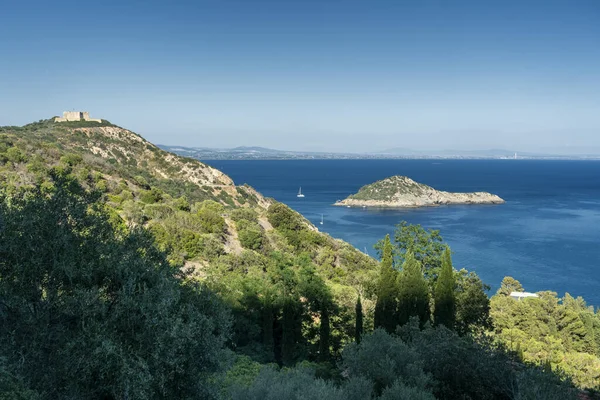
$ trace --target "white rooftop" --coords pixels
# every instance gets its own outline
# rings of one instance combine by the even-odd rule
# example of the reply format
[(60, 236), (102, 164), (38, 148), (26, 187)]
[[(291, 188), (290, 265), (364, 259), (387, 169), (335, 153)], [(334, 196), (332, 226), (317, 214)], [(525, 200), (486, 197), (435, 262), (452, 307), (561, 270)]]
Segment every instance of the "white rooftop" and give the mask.
[(531, 297), (535, 297), (535, 298), (539, 297), (537, 294), (528, 292), (514, 292), (514, 291), (510, 293), (510, 297), (512, 297), (518, 299)]

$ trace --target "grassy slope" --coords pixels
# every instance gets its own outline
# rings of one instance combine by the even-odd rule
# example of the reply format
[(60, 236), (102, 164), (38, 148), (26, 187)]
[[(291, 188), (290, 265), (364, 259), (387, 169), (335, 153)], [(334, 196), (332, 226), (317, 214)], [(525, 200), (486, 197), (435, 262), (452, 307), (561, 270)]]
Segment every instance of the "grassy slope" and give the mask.
[[(357, 291), (363, 292), (365, 309), (372, 309), (372, 288), (377, 262), (346, 243), (319, 232), (315, 227), (297, 213), (282, 205), (276, 210), (300, 221), (294, 232), (282, 226), (274, 228), (270, 221), (275, 214), (267, 212), (275, 202), (264, 197), (249, 186), (236, 186), (228, 176), (196, 160), (177, 156), (160, 149), (133, 132), (108, 123), (75, 122), (71, 123), (56, 123), (49, 119), (20, 127), (0, 127), (0, 186), (13, 187), (49, 181), (48, 172), (51, 168), (68, 169), (84, 186), (101, 191), (109, 208), (125, 222), (131, 225), (144, 225), (153, 232), (160, 247), (169, 252), (174, 263), (184, 264), (202, 278), (227, 279), (238, 273), (235, 266), (247, 263), (258, 265), (272, 263), (270, 254), (275, 251), (293, 258), (306, 253), (315, 264), (318, 272), (332, 289), (337, 301), (352, 315)], [(254, 210), (245, 214), (238, 210)]]

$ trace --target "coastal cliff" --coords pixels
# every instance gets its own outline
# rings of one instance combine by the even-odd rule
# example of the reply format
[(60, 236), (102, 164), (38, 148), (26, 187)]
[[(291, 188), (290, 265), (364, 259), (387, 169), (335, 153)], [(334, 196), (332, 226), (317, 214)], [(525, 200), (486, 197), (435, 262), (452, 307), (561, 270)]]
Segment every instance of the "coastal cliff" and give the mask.
[(408, 208), (457, 204), (498, 204), (505, 203), (503, 199), (496, 195), (486, 192), (456, 193), (439, 191), (427, 185), (419, 183), (405, 176), (393, 176), (362, 187), (357, 193), (335, 203), (334, 206), (367, 207)]

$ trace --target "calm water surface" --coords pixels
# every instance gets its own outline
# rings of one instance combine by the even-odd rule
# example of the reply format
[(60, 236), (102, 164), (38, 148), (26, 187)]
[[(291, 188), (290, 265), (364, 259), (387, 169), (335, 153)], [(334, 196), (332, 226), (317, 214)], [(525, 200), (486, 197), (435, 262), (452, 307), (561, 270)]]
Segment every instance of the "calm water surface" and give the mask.
[[(553, 290), (562, 296), (565, 292), (584, 297), (589, 304), (600, 305), (600, 161), (465, 160), (291, 160), (287, 161), (210, 161), (206, 162), (232, 177), (237, 184), (248, 183), (266, 196), (275, 198), (298, 211), (331, 236), (345, 240), (374, 256), (373, 244), (387, 233), (393, 233), (394, 226), (402, 220), (439, 230), (454, 252), (454, 266), (476, 271), (495, 291), (504, 276), (509, 275), (519, 280), (528, 291)], [(506, 204), (493, 206), (454, 206), (401, 210), (382, 210), (333, 207), (332, 203), (355, 192), (362, 186), (395, 174), (405, 175), (441, 190), (454, 191), (487, 191), (497, 194), (506, 200)], [(306, 198), (295, 197), (300, 185)], [(319, 225), (322, 213), (325, 224)]]

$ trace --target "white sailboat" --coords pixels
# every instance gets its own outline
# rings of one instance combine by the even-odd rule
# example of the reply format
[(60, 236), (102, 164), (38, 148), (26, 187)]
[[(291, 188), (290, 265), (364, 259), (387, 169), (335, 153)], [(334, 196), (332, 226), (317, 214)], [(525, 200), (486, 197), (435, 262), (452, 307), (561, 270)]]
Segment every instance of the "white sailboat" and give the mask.
[(321, 214), (321, 219), (320, 223), (322, 226), (324, 222), (323, 219), (323, 214)]
[(300, 186), (299, 191), (297, 195), (298, 198), (303, 198), (305, 197), (303, 193), (302, 195), (301, 188)]

